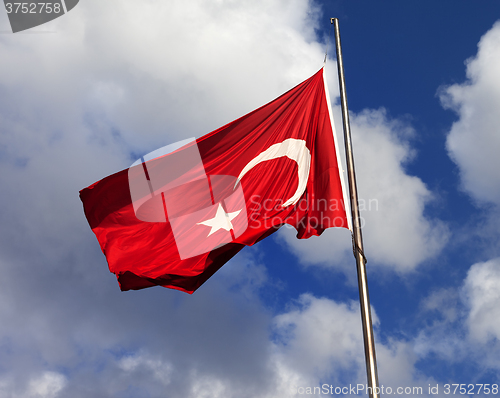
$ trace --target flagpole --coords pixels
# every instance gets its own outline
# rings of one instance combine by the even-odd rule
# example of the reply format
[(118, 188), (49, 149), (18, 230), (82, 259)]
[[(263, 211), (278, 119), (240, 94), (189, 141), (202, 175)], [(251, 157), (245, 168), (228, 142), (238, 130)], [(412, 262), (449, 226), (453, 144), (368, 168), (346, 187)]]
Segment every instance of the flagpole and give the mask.
[(356, 260), (361, 314), (363, 331), (365, 355), (369, 393), (370, 398), (379, 398), (379, 389), (373, 329), (368, 289), (366, 269), (366, 259), (364, 255), (358, 203), (357, 189), (356, 182), (351, 137), (349, 117), (346, 92), (339, 27), (339, 22), (337, 18), (331, 18), (331, 22), (334, 26), (340, 94), (343, 121), (344, 137), (350, 198), (351, 209), (353, 224), (353, 249)]

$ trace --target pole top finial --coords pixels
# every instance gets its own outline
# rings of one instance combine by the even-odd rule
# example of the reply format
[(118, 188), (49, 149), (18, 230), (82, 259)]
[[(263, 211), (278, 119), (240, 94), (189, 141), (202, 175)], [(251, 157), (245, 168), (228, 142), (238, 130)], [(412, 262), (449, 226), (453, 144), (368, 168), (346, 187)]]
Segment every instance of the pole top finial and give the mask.
[(337, 18), (330, 18), (331, 22), (331, 24), (333, 24), (335, 19)]

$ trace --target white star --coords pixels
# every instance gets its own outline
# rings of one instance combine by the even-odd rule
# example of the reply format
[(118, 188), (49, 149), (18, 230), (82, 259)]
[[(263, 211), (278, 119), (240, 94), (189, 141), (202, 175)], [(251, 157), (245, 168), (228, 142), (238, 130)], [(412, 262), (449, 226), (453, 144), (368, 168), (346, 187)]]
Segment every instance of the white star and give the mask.
[(210, 219), (196, 224), (198, 225), (202, 224), (211, 227), (211, 229), (207, 237), (211, 235), (221, 229), (225, 229), (227, 232), (234, 228), (231, 222), (235, 217), (237, 217), (241, 210), (234, 212), (230, 213), (226, 213), (220, 202), (215, 217)]

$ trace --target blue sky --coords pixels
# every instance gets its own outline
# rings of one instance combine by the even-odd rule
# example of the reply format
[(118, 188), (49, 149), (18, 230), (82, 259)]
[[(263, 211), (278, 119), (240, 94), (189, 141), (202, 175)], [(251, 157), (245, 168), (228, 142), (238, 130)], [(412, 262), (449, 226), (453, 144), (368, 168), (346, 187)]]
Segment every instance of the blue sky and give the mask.
[[(84, 1), (64, 16), (25, 33), (9, 34), (7, 14), (0, 11), (0, 320), (0, 397), (295, 397), (324, 383), (339, 388), (366, 381), (354, 258), (348, 231), (328, 230), (321, 237), (299, 242), (288, 228), (237, 255), (193, 295), (160, 288), (121, 292), (84, 217), (77, 191), (104, 177), (129, 166), (137, 157), (181, 139), (203, 135), (264, 104), (311, 76), (322, 66), (331, 17), (339, 17), (360, 198), (373, 206), (361, 211), (381, 385), (393, 387), (422, 387), (422, 396), (446, 396), (446, 383), (474, 384), (474, 396), (487, 396), (475, 385), (500, 383), (500, 228), (500, 134), (500, 4), (495, 1), (347, 1), (265, 0), (243, 1)], [(326, 69), (337, 130), (342, 132), (334, 47), (330, 47)], [(429, 394), (429, 385), (438, 387), (438, 394)]]

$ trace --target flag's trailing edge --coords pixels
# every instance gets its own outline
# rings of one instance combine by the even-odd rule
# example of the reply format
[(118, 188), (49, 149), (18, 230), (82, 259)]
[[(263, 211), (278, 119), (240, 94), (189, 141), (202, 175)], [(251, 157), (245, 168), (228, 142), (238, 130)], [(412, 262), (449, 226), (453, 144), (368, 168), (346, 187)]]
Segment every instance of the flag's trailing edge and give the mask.
[(140, 289), (157, 285), (192, 293), (245, 246), (252, 245), (275, 232), (281, 225), (288, 224), (294, 226), (300, 239), (321, 235), (326, 228), (335, 227), (351, 228), (350, 214), (328, 92), (322, 70), (271, 102), (228, 124), (194, 141), (187, 140), (170, 151), (156, 151), (135, 162), (130, 168), (107, 177), (80, 191), (86, 217), (107, 259), (110, 271), (116, 274), (121, 290)]
[(342, 189), (344, 204), (346, 212), (348, 225), (348, 229), (352, 232), (352, 221), (350, 205), (348, 191), (345, 179), (345, 171), (343, 168), (339, 147), (339, 139), (338, 141), (333, 115), (329, 91), (325, 74), (325, 69), (323, 66), (323, 77), (325, 89), (325, 94), (329, 113), (330, 121), (334, 139), (334, 143), (336, 154), (337, 163), (340, 176), (340, 180)]

